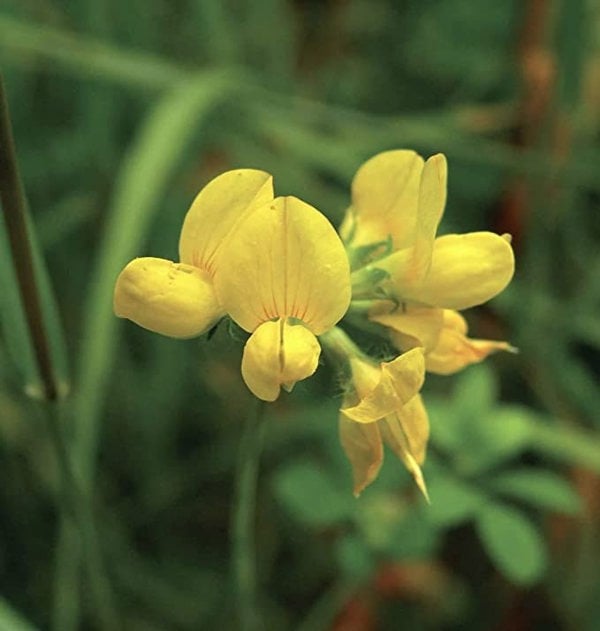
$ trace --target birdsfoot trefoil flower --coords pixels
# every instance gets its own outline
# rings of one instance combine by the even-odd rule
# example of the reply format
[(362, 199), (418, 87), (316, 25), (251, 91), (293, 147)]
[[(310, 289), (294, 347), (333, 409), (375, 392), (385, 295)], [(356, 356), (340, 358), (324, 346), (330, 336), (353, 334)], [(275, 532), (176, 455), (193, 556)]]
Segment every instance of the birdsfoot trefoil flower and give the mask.
[(282, 387), (290, 391), (296, 382), (313, 374), (317, 367), (321, 349), (317, 337), (333, 327), (344, 316), (350, 301), (350, 281), (348, 260), (342, 242), (328, 220), (316, 209), (294, 197), (280, 197), (254, 211), (241, 225), (233, 247), (229, 250), (226, 270), (216, 278), (216, 292), (223, 307), (240, 327), (252, 334), (245, 346), (242, 362), (242, 374), (247, 385), (258, 398), (268, 401), (276, 400)]
[(349, 377), (339, 418), (339, 428), (341, 444), (352, 466), (354, 482), (354, 493), (357, 497), (377, 476), (383, 462), (383, 442), (387, 444), (404, 464), (425, 496), (427, 492), (420, 466), (424, 462), (429, 430), (428, 416), (419, 393), (424, 381), (425, 371), (423, 349), (416, 348), (390, 361), (376, 362), (361, 352), (341, 329), (336, 327), (323, 338), (328, 350), (345, 364)]
[(259, 398), (270, 402), (278, 398), (281, 386), (289, 392), (296, 382), (313, 374), (317, 367), (321, 349), (316, 337), (334, 326), (344, 316), (350, 301), (350, 276), (348, 260), (342, 242), (328, 220), (316, 209), (294, 197), (273, 197), (272, 177), (264, 172), (248, 168), (225, 173), (211, 181), (198, 195), (184, 221), (180, 241), (180, 263), (154, 258), (138, 258), (128, 264), (117, 279), (114, 295), (115, 313), (153, 331), (169, 336), (183, 338), (202, 335), (227, 314), (251, 335), (245, 346), (242, 362), (242, 375), (250, 390)]
[[(473, 341), (466, 338), (466, 324), (457, 325), (456, 311), (482, 304), (500, 293), (510, 281), (514, 272), (514, 258), (509, 236), (485, 232), (436, 236), (446, 201), (447, 166), (445, 157), (439, 153), (425, 161), (413, 151), (398, 150), (385, 152), (370, 159), (358, 170), (352, 185), (352, 203), (341, 229), (346, 240), (350, 258), (354, 260), (353, 285), (353, 300), (361, 301), (362, 307), (350, 312), (365, 314), (364, 301), (371, 301), (365, 317), (388, 328), (392, 342), (402, 351), (421, 345), (429, 358), (426, 369), (436, 372), (453, 372), (498, 350), (511, 350), (510, 346), (504, 342)], [(377, 242), (391, 244), (385, 250), (377, 249)], [(357, 254), (368, 254), (361, 261)], [(370, 240), (375, 249), (368, 249)]]

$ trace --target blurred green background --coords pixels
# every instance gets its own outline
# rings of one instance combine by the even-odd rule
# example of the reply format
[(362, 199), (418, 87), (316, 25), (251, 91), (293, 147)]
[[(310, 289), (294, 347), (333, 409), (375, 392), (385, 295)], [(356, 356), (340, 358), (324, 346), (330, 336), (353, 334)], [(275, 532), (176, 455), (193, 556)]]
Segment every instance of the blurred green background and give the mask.
[[(387, 148), (414, 148), (425, 155), (446, 152), (450, 167), (449, 199), (442, 232), (488, 230), (513, 233), (517, 260), (516, 279), (492, 304), (467, 314), (473, 336), (509, 340), (521, 354), (497, 356), (452, 378), (428, 377), (424, 392), (432, 423), (432, 440), (425, 471), (433, 501), (430, 508), (415, 492), (401, 464), (389, 455), (379, 478), (357, 501), (351, 495), (351, 473), (336, 436), (341, 384), (329, 364), (268, 408), (257, 504), (257, 554), (264, 629), (338, 630), (429, 629), (600, 629), (600, 318), (600, 3), (596, 0), (139, 0), (2, 0), (0, 11), (0, 63), (11, 108), (20, 165), (37, 236), (64, 329), (66, 351), (61, 354), (59, 333), (52, 334), (62, 380), (72, 383), (63, 414), (75, 465), (92, 495), (98, 538), (122, 627), (136, 631), (236, 628), (228, 536), (237, 445), (252, 404), (238, 371), (243, 337), (221, 325), (212, 338), (184, 342), (162, 338), (112, 316), (112, 286), (121, 267), (134, 256), (175, 257), (181, 221), (194, 195), (212, 177), (229, 168), (254, 167), (273, 173), (277, 194), (295, 194), (319, 208), (337, 225), (347, 204), (351, 177), (363, 160)], [(0, 257), (2, 328), (0, 343), (0, 629), (111, 629), (98, 611), (89, 576), (78, 568), (83, 543), (76, 528), (57, 507), (60, 475), (42, 409), (25, 396), (37, 380), (29, 349), (18, 342), (23, 325), (4, 235)], [(372, 340), (371, 351), (382, 351), (382, 341)]]

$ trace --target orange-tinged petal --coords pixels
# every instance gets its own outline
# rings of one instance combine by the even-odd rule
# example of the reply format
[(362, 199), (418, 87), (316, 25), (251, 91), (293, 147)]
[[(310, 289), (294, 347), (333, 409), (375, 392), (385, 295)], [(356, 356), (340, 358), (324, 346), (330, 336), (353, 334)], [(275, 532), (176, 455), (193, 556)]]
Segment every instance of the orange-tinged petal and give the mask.
[(114, 294), (114, 311), (117, 316), (126, 318), (147, 329), (170, 337), (187, 338), (200, 335), (210, 329), (225, 314), (217, 300), (211, 281), (206, 272), (189, 265), (181, 264), (158, 258), (145, 257), (135, 259), (126, 266), (117, 279)]
[(339, 419), (339, 432), (341, 445), (352, 466), (354, 484), (353, 489), (354, 494), (357, 498), (365, 488), (376, 479), (383, 462), (383, 446), (377, 423), (365, 424), (355, 422), (348, 419), (341, 413)]
[(379, 301), (369, 313), (369, 319), (391, 329), (390, 337), (396, 348), (400, 350), (408, 350), (417, 346), (423, 346), (426, 353), (437, 345), (442, 328), (443, 322), (443, 309), (405, 305), (396, 306), (390, 301)]
[(378, 424), (381, 435), (384, 441), (404, 464), (413, 477), (417, 485), (427, 500), (429, 502), (429, 497), (423, 475), (420, 466), (411, 450), (409, 442), (404, 430), (400, 414), (393, 414), (388, 416)]
[(321, 349), (316, 337), (304, 326), (298, 324), (294, 325), (282, 320), (264, 322), (254, 332), (245, 345), (242, 362), (242, 376), (249, 389), (259, 398), (266, 401), (273, 401), (278, 398), (281, 386), (290, 391), (296, 382), (312, 375), (317, 367)]
[(424, 357), (422, 348), (416, 348), (407, 352), (390, 362), (382, 362), (378, 371), (373, 365), (363, 360), (356, 358), (350, 359), (353, 383), (360, 400), (358, 404), (341, 410), (349, 419), (361, 423), (372, 423), (399, 409), (417, 394), (423, 385), (424, 377)]
[(427, 411), (423, 402), (421, 395), (417, 394), (400, 410), (397, 415), (405, 435), (407, 439), (410, 451), (419, 465), (423, 464), (425, 459), (427, 443), (429, 438), (429, 421)]
[(352, 242), (353, 247), (387, 239), (391, 235), (394, 248), (400, 248), (410, 244), (414, 234), (416, 222), (420, 181), (424, 162), (420, 155), (410, 150), (394, 150), (381, 153), (371, 158), (359, 168), (352, 182), (352, 207), (350, 214), (354, 221), (349, 220), (344, 228), (347, 233), (354, 232)]
[(179, 247), (181, 261), (213, 273), (223, 246), (227, 239), (235, 230), (237, 226), (256, 207), (273, 200), (273, 184), (271, 175), (263, 171), (251, 169), (239, 169), (226, 172), (213, 179), (202, 189), (193, 202), (185, 218), (181, 233)]
[(451, 329), (459, 333), (466, 335), (468, 332), (468, 324), (465, 318), (458, 311), (450, 309), (443, 309), (443, 327), (446, 329)]
[(349, 264), (342, 242), (328, 220), (316, 209), (294, 197), (282, 197), (253, 211), (242, 224), (227, 248), (226, 262), (215, 276), (215, 288), (225, 309), (240, 326), (250, 332), (266, 320), (291, 317), (299, 319), (316, 335), (323, 333), (341, 319), (349, 306), (350, 294)]
[(422, 282), (413, 282), (410, 276), (410, 250), (399, 251), (380, 261), (376, 265), (390, 274), (389, 288), (399, 299), (444, 308), (461, 310), (484, 303), (498, 294), (509, 284), (514, 272), (514, 254), (508, 238), (489, 232), (477, 232), (461, 235), (448, 235), (440, 237), (435, 240), (430, 271)]
[(448, 375), (456, 372), (471, 364), (481, 362), (490, 354), (502, 350), (512, 352), (516, 350), (506, 342), (500, 341), (473, 339), (467, 337), (467, 325), (465, 320), (459, 313), (449, 310), (444, 310), (444, 325), (438, 343), (425, 357), (427, 371), (439, 374)]

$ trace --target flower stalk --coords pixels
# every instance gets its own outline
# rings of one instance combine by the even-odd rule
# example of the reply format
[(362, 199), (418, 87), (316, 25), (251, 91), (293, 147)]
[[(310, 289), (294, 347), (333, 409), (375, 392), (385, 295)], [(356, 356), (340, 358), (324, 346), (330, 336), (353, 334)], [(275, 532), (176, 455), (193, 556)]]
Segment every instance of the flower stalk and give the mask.
[(264, 402), (256, 400), (254, 411), (244, 422), (243, 431), (240, 442), (235, 479), (234, 499), (231, 528), (232, 562), (239, 622), (238, 628), (243, 631), (258, 631), (263, 628), (258, 600), (258, 584), (256, 562), (255, 526), (257, 485), (260, 455), (262, 448), (265, 427), (264, 416)]

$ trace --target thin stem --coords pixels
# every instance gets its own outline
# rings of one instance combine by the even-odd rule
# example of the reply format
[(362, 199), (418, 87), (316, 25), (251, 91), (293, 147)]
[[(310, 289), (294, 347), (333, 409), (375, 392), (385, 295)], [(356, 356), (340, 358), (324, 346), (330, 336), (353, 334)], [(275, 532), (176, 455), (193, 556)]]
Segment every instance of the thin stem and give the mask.
[[(67, 447), (62, 427), (61, 409), (59, 405), (45, 404), (43, 412), (60, 470), (61, 488), (59, 499), (61, 511), (61, 532), (57, 553), (62, 554), (69, 550), (78, 550), (80, 543), (83, 549), (89, 585), (98, 618), (97, 626), (107, 631), (112, 631), (119, 628), (111, 587), (107, 575), (100, 548), (99, 538), (89, 497), (83, 492), (81, 483), (77, 478)], [(72, 595), (60, 590), (61, 585), (57, 585), (55, 604), (55, 628), (63, 629), (66, 621), (59, 609), (66, 607), (77, 615), (77, 602), (65, 602), (65, 597), (72, 601)], [(78, 534), (80, 541), (66, 541), (64, 536), (68, 531), (72, 536)], [(70, 613), (67, 618), (72, 620), (74, 614)]]
[(352, 357), (364, 357), (364, 354), (344, 330), (337, 326), (331, 329), (320, 336), (319, 337), (325, 351), (332, 357), (342, 365), (346, 365)]
[(234, 505), (231, 528), (232, 558), (238, 608), (239, 629), (243, 631), (259, 631), (263, 628), (258, 604), (257, 585), (255, 530), (256, 495), (260, 456), (265, 426), (263, 419), (264, 404), (259, 400), (251, 417), (244, 422), (243, 433), (241, 437), (236, 471)]
[(52, 360), (49, 338), (44, 321), (40, 296), (35, 275), (33, 251), (27, 227), (27, 215), (25, 195), (18, 168), (8, 103), (1, 73), (0, 75), (0, 198), (4, 212), (4, 217), (22, 303), (40, 376), (45, 392), (45, 398), (50, 401), (55, 401), (59, 395), (55, 370)]

